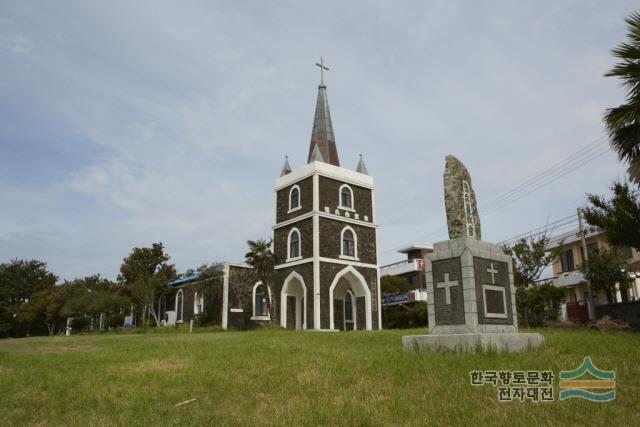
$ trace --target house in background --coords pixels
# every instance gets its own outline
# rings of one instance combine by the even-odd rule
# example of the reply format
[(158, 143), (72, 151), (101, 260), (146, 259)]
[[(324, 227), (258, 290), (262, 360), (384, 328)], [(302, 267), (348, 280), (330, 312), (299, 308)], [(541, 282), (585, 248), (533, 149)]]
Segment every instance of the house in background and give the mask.
[(407, 259), (380, 267), (380, 276), (388, 275), (402, 277), (406, 278), (412, 285), (414, 289), (426, 289), (426, 279), (424, 259), (426, 254), (433, 252), (433, 248), (425, 245), (411, 245), (397, 251), (406, 255)]
[(380, 267), (380, 276), (394, 276), (406, 278), (411, 284), (414, 290), (402, 295), (382, 295), (382, 305), (387, 306), (412, 304), (419, 301), (426, 301), (426, 279), (424, 258), (426, 254), (433, 252), (433, 248), (429, 246), (415, 244), (398, 250), (399, 253), (406, 254), (407, 258), (401, 261), (385, 265)]
[[(554, 260), (552, 265), (553, 271), (552, 283), (558, 287), (566, 289), (567, 295), (561, 306), (561, 318), (576, 318), (584, 321), (588, 320), (586, 304), (586, 296), (587, 284), (584, 276), (580, 269), (584, 259), (584, 253), (579, 229), (575, 229), (557, 236), (551, 237), (546, 249), (550, 251), (559, 250), (559, 254)], [(622, 248), (622, 253), (628, 258), (629, 273), (635, 279), (628, 291), (629, 300), (640, 300), (640, 253), (633, 248)], [(585, 228), (585, 241), (588, 254), (595, 253), (609, 246), (604, 232), (596, 227)], [(607, 295), (603, 290), (594, 293), (594, 300), (596, 305), (603, 305), (608, 304)], [(615, 302), (623, 302), (619, 288), (615, 294)]]

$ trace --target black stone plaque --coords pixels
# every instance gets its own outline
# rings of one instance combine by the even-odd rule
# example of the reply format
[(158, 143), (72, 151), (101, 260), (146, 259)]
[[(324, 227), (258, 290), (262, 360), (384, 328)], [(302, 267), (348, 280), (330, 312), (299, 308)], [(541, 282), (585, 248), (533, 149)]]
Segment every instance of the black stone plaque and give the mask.
[(509, 282), (508, 263), (489, 259), (474, 257), (474, 272), (479, 324), (513, 324), (513, 317), (511, 302), (511, 288)]
[(460, 257), (441, 260), (432, 262), (433, 277), (435, 321), (436, 325), (456, 325), (465, 324), (463, 289)]

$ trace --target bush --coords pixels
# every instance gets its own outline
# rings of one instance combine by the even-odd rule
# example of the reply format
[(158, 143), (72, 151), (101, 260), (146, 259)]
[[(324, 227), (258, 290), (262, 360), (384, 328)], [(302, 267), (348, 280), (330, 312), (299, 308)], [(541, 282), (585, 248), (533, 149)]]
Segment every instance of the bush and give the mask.
[(83, 317), (76, 317), (71, 320), (71, 328), (73, 332), (80, 332), (88, 328), (89, 323), (87, 318)]
[(564, 297), (565, 293), (564, 289), (558, 288), (548, 282), (528, 289), (519, 288), (516, 292), (516, 306), (518, 314), (518, 324), (527, 327), (537, 327), (546, 325), (549, 321), (554, 321), (558, 319), (559, 306), (560, 300)]
[(124, 314), (118, 313), (114, 314), (112, 314), (107, 316), (105, 320), (105, 326), (110, 329), (113, 328), (118, 328), (123, 326), (125, 317)]
[(428, 327), (428, 317), (427, 304), (424, 302), (417, 302), (409, 309), (399, 306), (383, 307), (383, 327), (389, 329), (398, 329), (422, 327)]

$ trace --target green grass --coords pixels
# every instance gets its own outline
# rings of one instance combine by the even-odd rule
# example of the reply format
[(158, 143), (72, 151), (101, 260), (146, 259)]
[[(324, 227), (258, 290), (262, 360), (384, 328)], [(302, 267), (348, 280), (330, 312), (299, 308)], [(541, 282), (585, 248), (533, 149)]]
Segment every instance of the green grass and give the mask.
[[(261, 330), (252, 332), (143, 334), (109, 334), (69, 337), (33, 338), (0, 341), (0, 425), (435, 425), (637, 425), (640, 418), (640, 334), (545, 330), (546, 345), (543, 349), (522, 354), (471, 354), (402, 352), (401, 335), (420, 333), (424, 331), (393, 331), (330, 333)], [(616, 371), (616, 400), (610, 403), (595, 403), (575, 399), (545, 403), (522, 402), (501, 403), (496, 400), (496, 389), (490, 386), (474, 387), (469, 384), (469, 370), (553, 370), (556, 377), (560, 370), (574, 370), (588, 354), (599, 368)], [(178, 407), (174, 404), (193, 398), (198, 401)]]

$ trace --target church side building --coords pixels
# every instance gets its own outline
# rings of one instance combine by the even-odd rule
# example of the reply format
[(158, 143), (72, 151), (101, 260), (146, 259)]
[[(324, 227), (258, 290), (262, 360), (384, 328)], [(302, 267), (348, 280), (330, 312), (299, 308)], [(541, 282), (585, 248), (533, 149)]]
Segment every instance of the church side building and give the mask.
[(293, 171), (287, 159), (275, 187), (275, 223), (273, 229), (274, 254), (278, 260), (272, 292), (277, 305), (281, 325), (288, 328), (324, 330), (368, 330), (381, 328), (379, 276), (377, 247), (378, 227), (375, 221), (375, 198), (373, 177), (369, 176), (361, 157), (355, 171), (340, 167), (325, 86), (322, 82), (319, 88), (307, 164)]

